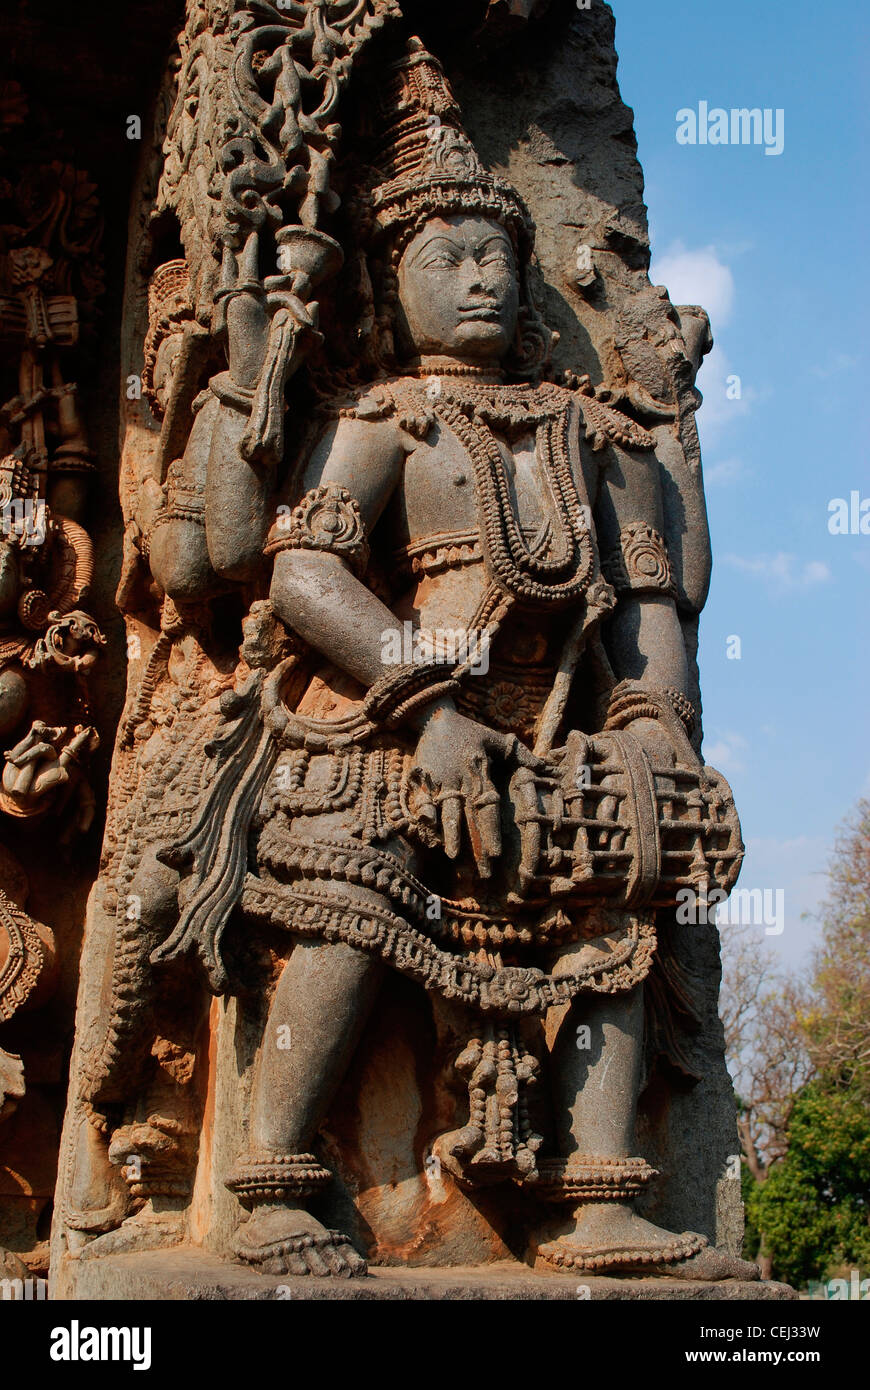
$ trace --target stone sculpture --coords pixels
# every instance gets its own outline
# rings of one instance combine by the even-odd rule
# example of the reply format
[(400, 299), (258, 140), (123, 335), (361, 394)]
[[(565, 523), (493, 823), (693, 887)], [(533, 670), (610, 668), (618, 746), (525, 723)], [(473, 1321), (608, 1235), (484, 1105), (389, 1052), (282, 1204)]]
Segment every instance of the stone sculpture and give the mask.
[[(364, 1275), (361, 1238), (322, 1219), (334, 1177), (318, 1136), (391, 975), (403, 975), (434, 1012), (447, 1122), (429, 1136), (425, 1172), (496, 1229), (501, 1202), (523, 1234), (503, 1239), (538, 1268), (711, 1279), (756, 1277), (756, 1269), (694, 1231), (670, 1231), (635, 1210), (657, 1173), (635, 1146), (635, 1113), (650, 1046), (680, 1061), (679, 1029), (692, 1020), (691, 994), (667, 925), (679, 892), (732, 888), (742, 857), (739, 823), (725, 779), (702, 763), (693, 643), (710, 562), (699, 472), (686, 464), (697, 367), (710, 339), (702, 310), (675, 312), (660, 294), (610, 317), (611, 369), (605, 382), (552, 366), (553, 335), (536, 303), (533, 224), (520, 192), (481, 162), (443, 69), (390, 0), (257, 6), (191, 5), (164, 140), (145, 174), (143, 249), (130, 260), (143, 308), (130, 333), (143, 344), (143, 405), (132, 406), (121, 478), (127, 537), (119, 601), (131, 625), (131, 681), (113, 764), (103, 866), (86, 939), (56, 1232), (58, 1273), (116, 1253), (203, 1243), (266, 1274)], [(492, 6), (494, 28), (529, 20), (535, 6)], [(451, 1261), (448, 1247), (422, 1234), (422, 1262)]]
[[(31, 917), (25, 907), (30, 887), (27, 871), (18, 856), (31, 834), (37, 844), (63, 843), (88, 829), (94, 816), (94, 797), (86, 777), (87, 761), (100, 742), (91, 722), (86, 681), (105, 639), (82, 605), (86, 602), (93, 571), (92, 544), (83, 524), (92, 462), (70, 372), (79, 340), (81, 305), (91, 310), (99, 292), (99, 216), (93, 186), (82, 172), (63, 162), (34, 163), (16, 146), (15, 133), (28, 114), (25, 93), (11, 83), (5, 89), (0, 128), (7, 150), (10, 178), (0, 191), (3, 225), (0, 234), (0, 363), (11, 393), (0, 407), (0, 736), (4, 752), (0, 784), (0, 1025), (47, 1001), (56, 982), (55, 943), (51, 927)], [(26, 1096), (26, 1059), (0, 1045), (0, 1120), (8, 1118)], [(0, 1166), (4, 1137), (0, 1128)]]

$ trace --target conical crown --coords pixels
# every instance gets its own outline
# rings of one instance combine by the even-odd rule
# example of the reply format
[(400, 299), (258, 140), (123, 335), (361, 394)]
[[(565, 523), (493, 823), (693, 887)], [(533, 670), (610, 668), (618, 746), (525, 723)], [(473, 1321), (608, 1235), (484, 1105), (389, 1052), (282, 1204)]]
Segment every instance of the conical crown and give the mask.
[(488, 216), (513, 228), (521, 239), (530, 243), (535, 231), (527, 208), (515, 188), (485, 168), (462, 125), (460, 108), (439, 62), (426, 50), (419, 39), (411, 39), (406, 55), (388, 69), (385, 82), (378, 93), (374, 118), (372, 167), (363, 201), (367, 207), (370, 234), (392, 234), (400, 251), (430, 217), (467, 213)]

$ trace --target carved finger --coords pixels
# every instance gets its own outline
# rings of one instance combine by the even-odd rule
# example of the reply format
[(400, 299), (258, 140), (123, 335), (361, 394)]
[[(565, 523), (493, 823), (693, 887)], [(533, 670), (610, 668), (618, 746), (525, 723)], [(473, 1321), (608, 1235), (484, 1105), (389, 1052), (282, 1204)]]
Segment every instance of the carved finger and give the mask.
[(368, 1273), (368, 1267), (366, 1261), (355, 1250), (348, 1246), (344, 1246), (343, 1249), (345, 1255), (350, 1277), (359, 1277)]
[(281, 1255), (276, 1255), (260, 1265), (264, 1273), (276, 1275), (290, 1274), (301, 1275), (307, 1275), (308, 1269), (303, 1256), (298, 1252), (288, 1252)]
[(320, 1253), (327, 1266), (331, 1275), (338, 1277), (349, 1277), (350, 1268), (341, 1248), (336, 1246), (326, 1245), (321, 1248)]
[(445, 852), (449, 858), (455, 859), (459, 856), (461, 845), (462, 803), (463, 799), (461, 789), (458, 787), (442, 790), (437, 799), (441, 807), (441, 817)]
[(482, 877), (489, 877), (491, 873), (491, 859), (500, 855), (501, 848), (500, 797), (489, 776), (488, 762), (484, 754), (476, 754), (471, 760), (469, 774), (464, 787), (465, 813), (476, 863)]
[(487, 746), (500, 753), (505, 760), (535, 771), (544, 772), (548, 766), (545, 760), (534, 753), (513, 734), (505, 735), (490, 733), (487, 739)]
[(526, 890), (533, 881), (540, 857), (542, 836), (539, 814), (540, 809), (538, 792), (532, 770), (520, 767), (511, 779), (510, 794), (513, 803), (515, 820), (520, 831), (521, 849), (521, 860), (518, 873), (521, 885)]

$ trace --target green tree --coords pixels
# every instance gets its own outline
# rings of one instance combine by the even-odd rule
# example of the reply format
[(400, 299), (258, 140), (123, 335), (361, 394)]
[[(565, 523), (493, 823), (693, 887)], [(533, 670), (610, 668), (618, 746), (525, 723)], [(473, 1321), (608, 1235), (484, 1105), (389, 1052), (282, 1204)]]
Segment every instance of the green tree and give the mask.
[(747, 1214), (746, 1249), (762, 1266), (762, 1271), (798, 1284), (828, 1276), (838, 1266), (853, 1266), (870, 1275), (870, 801), (862, 800), (838, 834), (828, 871), (830, 889), (819, 913), (821, 939), (805, 979), (784, 978), (760, 958), (757, 945), (746, 937), (723, 943), (724, 980), (722, 1010), (730, 1066), (737, 1096), (739, 1129), (744, 1158), (743, 1191)]
[(844, 1265), (870, 1271), (870, 1119), (863, 1099), (850, 1087), (831, 1088), (820, 1078), (806, 1086), (793, 1107), (789, 1128), (789, 1147), (784, 1157), (771, 1167), (764, 1184), (756, 1184), (749, 1195), (748, 1212), (752, 1224), (763, 1230), (775, 1273), (790, 1283), (801, 1285), (811, 1279), (826, 1279), (833, 1268)]

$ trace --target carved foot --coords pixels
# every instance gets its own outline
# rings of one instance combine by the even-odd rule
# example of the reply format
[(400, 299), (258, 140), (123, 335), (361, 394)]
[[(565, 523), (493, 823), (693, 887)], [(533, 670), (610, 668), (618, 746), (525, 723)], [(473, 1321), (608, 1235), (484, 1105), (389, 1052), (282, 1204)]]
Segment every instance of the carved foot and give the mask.
[(574, 1230), (540, 1246), (537, 1257), (548, 1266), (594, 1274), (662, 1276), (689, 1280), (716, 1281), (729, 1278), (755, 1280), (760, 1277), (758, 1266), (711, 1248), (704, 1236), (689, 1231), (678, 1235), (646, 1221), (624, 1204), (591, 1204), (580, 1209)]
[(169, 1211), (155, 1212), (148, 1206), (122, 1222), (120, 1226), (96, 1238), (82, 1247), (78, 1257), (82, 1260), (98, 1259), (105, 1255), (122, 1254), (169, 1248), (182, 1244), (185, 1236), (185, 1223), (181, 1213)]
[(263, 1273), (343, 1277), (359, 1277), (367, 1274), (367, 1264), (341, 1232), (328, 1230), (302, 1207), (285, 1206), (259, 1207), (238, 1232), (234, 1246), (237, 1260), (257, 1266)]
[(755, 1263), (747, 1261), (707, 1245), (694, 1257), (677, 1263), (663, 1271), (672, 1277), (689, 1280), (693, 1279), (711, 1281), (726, 1279), (737, 1279), (747, 1281), (756, 1281), (760, 1279), (760, 1269)]

